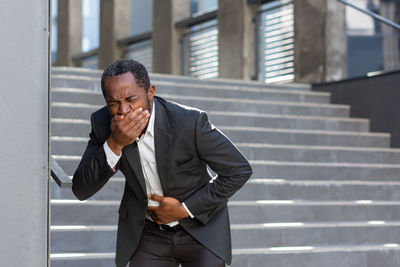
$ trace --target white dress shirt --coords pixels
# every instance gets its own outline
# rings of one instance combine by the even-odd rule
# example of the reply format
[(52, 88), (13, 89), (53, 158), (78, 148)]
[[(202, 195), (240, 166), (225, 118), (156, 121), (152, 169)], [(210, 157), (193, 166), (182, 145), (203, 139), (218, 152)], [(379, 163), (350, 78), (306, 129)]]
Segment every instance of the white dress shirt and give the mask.
[[(162, 196), (164, 195), (157, 169), (157, 164), (155, 156), (154, 133), (155, 111), (155, 101), (153, 101), (153, 105), (151, 114), (146, 131), (141, 137), (136, 140), (138, 146), (140, 157), (141, 164), (145, 182), (147, 194), (156, 194)], [(109, 147), (106, 140), (103, 146), (109, 166), (114, 169), (119, 160), (122, 155), (116, 155)], [(149, 200), (148, 203), (149, 206), (158, 206), (160, 202)], [(194, 217), (183, 202), (181, 203), (186, 210), (192, 219)], [(179, 223), (175, 221), (168, 224), (169, 226), (173, 226)], [(149, 215), (146, 213), (147, 218), (151, 219)]]

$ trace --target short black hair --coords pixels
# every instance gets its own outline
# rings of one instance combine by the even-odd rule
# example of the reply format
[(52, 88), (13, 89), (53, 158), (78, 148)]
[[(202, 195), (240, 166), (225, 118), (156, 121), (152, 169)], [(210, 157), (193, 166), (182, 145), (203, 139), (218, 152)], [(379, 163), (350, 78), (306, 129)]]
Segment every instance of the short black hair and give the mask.
[(148, 74), (146, 68), (139, 62), (132, 59), (118, 59), (108, 66), (104, 71), (101, 78), (101, 87), (104, 98), (105, 96), (105, 80), (107, 77), (119, 75), (124, 74), (128, 72), (131, 72), (135, 79), (137, 84), (148, 92), (150, 86), (150, 82)]

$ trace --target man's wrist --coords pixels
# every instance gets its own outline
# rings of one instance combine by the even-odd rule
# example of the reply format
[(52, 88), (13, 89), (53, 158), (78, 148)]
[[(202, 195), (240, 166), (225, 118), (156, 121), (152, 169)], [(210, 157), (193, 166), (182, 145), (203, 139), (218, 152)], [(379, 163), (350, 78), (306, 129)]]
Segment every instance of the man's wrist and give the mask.
[(116, 144), (112, 138), (111, 136), (106, 140), (107, 144), (114, 154), (118, 156), (121, 155), (122, 149), (123, 147)]
[(182, 216), (181, 214), (181, 219), (184, 219), (190, 217), (190, 216), (187, 212), (185, 208), (182, 206), (181, 208), (181, 212)]
[(187, 207), (185, 203), (183, 201), (181, 204), (182, 208), (183, 206), (185, 217), (183, 218), (191, 217), (189, 218), (194, 218), (194, 216)]

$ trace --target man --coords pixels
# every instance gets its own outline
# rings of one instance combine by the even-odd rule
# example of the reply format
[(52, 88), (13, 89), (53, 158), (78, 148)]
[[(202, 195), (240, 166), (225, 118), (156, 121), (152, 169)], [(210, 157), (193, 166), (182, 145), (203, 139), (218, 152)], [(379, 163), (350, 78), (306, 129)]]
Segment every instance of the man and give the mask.
[[(155, 87), (151, 85), (145, 68), (138, 62), (128, 59), (122, 59), (113, 63), (104, 71), (101, 81), (102, 90), (107, 106), (92, 114), (90, 139), (81, 161), (74, 175), (72, 189), (76, 197), (81, 200), (87, 199), (101, 189), (118, 169), (124, 174), (126, 181), (124, 192), (119, 210), (116, 257), (117, 267), (125, 266), (130, 260), (130, 266), (172, 267), (180, 264), (184, 267), (200, 267), (223, 266), (231, 261), (231, 249), (230, 228), (227, 205), (228, 198), (241, 188), (251, 175), (252, 171), (247, 160), (227, 138), (211, 124), (203, 111), (167, 101), (154, 95)], [(218, 175), (213, 180), (207, 170), (207, 165)]]

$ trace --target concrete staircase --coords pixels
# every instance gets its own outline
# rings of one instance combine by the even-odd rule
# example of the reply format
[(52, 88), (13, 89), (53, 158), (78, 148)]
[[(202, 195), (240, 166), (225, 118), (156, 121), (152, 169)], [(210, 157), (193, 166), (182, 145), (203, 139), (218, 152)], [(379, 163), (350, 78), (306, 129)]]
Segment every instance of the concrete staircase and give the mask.
[[(244, 82), (228, 80), (197, 80), (192, 78), (152, 74), (151, 79), (159, 96), (206, 110), (212, 122), (217, 126), (242, 150), (253, 166), (254, 174), (244, 188), (237, 193), (229, 203), (232, 227), (234, 254), (232, 267), (284, 267), (295, 266), (318, 267), (365, 267), (400, 266), (400, 150), (390, 148), (390, 135), (385, 133), (370, 133), (368, 120), (349, 118), (350, 106), (329, 104), (330, 94), (310, 91), (310, 86), (297, 84), (274, 86), (253, 82)], [(59, 189), (54, 182), (51, 188), (51, 266), (85, 267), (114, 266), (114, 257), (118, 206), (123, 192), (124, 178), (119, 172), (104, 188), (89, 200), (81, 202), (75, 199), (70, 189)], [(90, 129), (89, 115), (104, 104), (100, 89), (100, 72), (82, 69), (62, 68), (53, 68), (52, 83), (52, 154), (68, 174), (72, 175), (86, 146)]]

